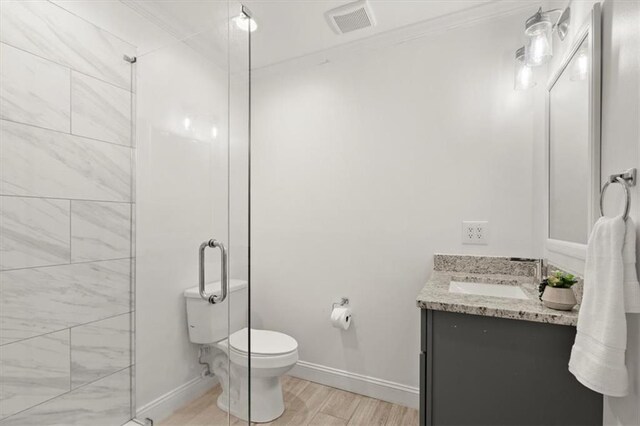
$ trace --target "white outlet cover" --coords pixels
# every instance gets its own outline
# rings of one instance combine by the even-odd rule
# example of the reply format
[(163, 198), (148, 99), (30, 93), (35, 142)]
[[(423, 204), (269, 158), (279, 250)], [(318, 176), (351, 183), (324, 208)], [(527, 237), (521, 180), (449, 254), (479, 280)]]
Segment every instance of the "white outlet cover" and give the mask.
[(487, 245), (488, 243), (489, 221), (462, 221), (462, 244)]

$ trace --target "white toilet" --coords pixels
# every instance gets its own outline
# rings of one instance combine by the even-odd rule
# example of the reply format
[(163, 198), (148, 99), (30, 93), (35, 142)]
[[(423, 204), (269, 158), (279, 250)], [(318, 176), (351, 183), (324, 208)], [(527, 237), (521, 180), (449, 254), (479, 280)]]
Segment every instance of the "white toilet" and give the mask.
[[(248, 358), (247, 299), (247, 282), (240, 280), (229, 280), (229, 297), (222, 303), (213, 305), (201, 298), (197, 286), (185, 291), (189, 335), (191, 342), (216, 348), (212, 363), (213, 372), (219, 378), (223, 391), (216, 402), (220, 408), (245, 421), (248, 420)], [(285, 334), (273, 331), (251, 329), (251, 420), (258, 423), (269, 422), (279, 417), (285, 411), (280, 377), (292, 368), (298, 360), (298, 345), (295, 339)], [(206, 285), (206, 294), (220, 294), (220, 281)], [(228, 370), (230, 358), (231, 376)], [(231, 334), (227, 340), (227, 331)], [(231, 315), (227, 322), (227, 314)]]

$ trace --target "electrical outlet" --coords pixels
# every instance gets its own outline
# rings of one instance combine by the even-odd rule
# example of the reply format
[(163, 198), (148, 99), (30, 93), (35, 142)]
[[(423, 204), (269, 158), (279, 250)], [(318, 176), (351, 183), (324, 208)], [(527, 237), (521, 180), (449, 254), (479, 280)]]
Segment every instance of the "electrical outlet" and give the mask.
[(489, 223), (486, 221), (462, 221), (462, 243), (465, 244), (488, 245), (488, 239)]

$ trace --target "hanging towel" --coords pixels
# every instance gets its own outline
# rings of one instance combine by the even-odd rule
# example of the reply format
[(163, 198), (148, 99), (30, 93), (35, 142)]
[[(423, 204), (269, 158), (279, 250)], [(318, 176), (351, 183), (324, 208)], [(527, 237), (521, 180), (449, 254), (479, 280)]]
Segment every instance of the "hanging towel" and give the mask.
[(636, 229), (633, 220), (629, 217), (626, 221), (626, 230), (623, 250), (624, 274), (624, 291), (625, 311), (628, 313), (640, 313), (640, 284), (638, 280), (636, 268)]
[(602, 217), (596, 222), (588, 242), (585, 270), (583, 299), (580, 307), (576, 337), (572, 350), (568, 369), (584, 386), (605, 395), (620, 397), (628, 394), (628, 376), (625, 360), (627, 333), (624, 296), (624, 281), (623, 248), (625, 237), (625, 222), (622, 216), (612, 218)]

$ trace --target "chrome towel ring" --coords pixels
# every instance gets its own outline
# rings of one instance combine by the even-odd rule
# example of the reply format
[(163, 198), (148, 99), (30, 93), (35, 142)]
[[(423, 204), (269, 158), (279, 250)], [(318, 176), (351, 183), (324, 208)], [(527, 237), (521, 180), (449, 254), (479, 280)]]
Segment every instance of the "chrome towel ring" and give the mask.
[(600, 210), (601, 216), (604, 216), (604, 210), (603, 205), (605, 192), (611, 183), (618, 183), (622, 185), (625, 191), (625, 207), (622, 219), (627, 220), (630, 211), (631, 203), (631, 192), (630, 187), (635, 186), (637, 169), (633, 168), (625, 171), (625, 172), (618, 174), (610, 175), (607, 181), (602, 188), (600, 198)]

